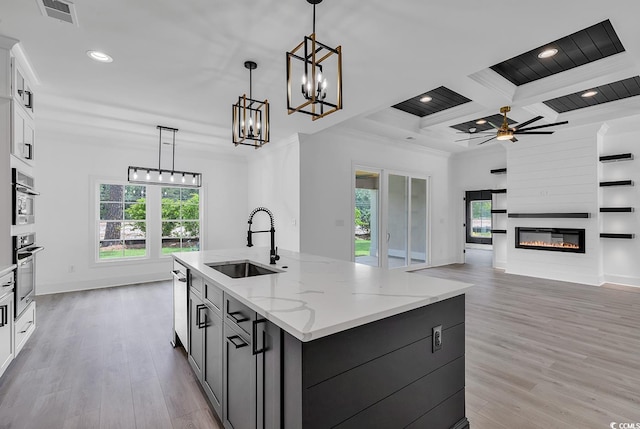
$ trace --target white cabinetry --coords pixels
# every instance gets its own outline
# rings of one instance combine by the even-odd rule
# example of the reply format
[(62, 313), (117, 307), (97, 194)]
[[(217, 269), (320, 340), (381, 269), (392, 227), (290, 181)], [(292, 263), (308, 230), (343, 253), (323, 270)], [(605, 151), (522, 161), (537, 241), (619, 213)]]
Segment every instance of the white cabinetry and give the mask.
[(15, 320), (15, 349), (14, 356), (17, 356), (24, 346), (26, 342), (36, 329), (36, 302), (34, 300), (24, 311), (19, 318)]
[(11, 362), (14, 356), (14, 334), (13, 330), (14, 326), (14, 316), (13, 312), (14, 306), (14, 295), (12, 291), (0, 298), (0, 376), (2, 375)]

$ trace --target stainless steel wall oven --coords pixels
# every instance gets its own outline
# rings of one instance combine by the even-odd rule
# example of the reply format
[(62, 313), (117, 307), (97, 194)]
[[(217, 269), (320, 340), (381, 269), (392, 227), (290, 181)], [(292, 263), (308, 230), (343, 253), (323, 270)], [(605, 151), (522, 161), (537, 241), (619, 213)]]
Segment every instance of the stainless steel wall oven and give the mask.
[(35, 254), (45, 248), (35, 245), (35, 233), (31, 233), (14, 236), (14, 262), (17, 266), (15, 285), (15, 316), (17, 319), (35, 297)]
[(39, 194), (34, 189), (34, 179), (14, 168), (12, 171), (13, 195), (13, 225), (20, 225), (35, 224), (35, 196)]

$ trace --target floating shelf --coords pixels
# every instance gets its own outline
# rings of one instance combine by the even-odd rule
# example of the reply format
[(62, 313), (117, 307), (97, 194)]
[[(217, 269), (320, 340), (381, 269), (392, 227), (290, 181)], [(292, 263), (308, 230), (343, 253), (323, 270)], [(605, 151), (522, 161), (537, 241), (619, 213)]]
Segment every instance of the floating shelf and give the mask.
[(491, 232), (493, 234), (506, 234), (507, 232), (506, 230), (502, 229), (492, 229)]
[(634, 212), (634, 208), (632, 207), (601, 207), (600, 210), (601, 213), (611, 213), (615, 212), (620, 213), (625, 213)]
[(508, 216), (510, 218), (589, 218), (591, 214), (587, 213), (509, 213)]
[(635, 238), (635, 234), (621, 233), (601, 233), (600, 236), (602, 238), (606, 238), (625, 239), (631, 239)]
[(491, 212), (493, 214), (498, 214), (507, 213), (507, 210), (505, 209), (492, 209)]
[(506, 174), (507, 172), (507, 168), (501, 168), (497, 169), (494, 169), (490, 170), (490, 173), (493, 174)]
[(600, 156), (599, 160), (604, 163), (609, 162), (615, 162), (633, 160), (634, 158), (633, 154), (631, 153), (622, 153), (624, 154), (619, 154), (603, 156)]
[(621, 180), (617, 181), (612, 181), (600, 182), (600, 187), (622, 186), (634, 186), (634, 184), (633, 180)]
[(500, 194), (507, 193), (507, 189), (494, 189), (490, 191), (492, 192), (490, 193), (495, 194)]

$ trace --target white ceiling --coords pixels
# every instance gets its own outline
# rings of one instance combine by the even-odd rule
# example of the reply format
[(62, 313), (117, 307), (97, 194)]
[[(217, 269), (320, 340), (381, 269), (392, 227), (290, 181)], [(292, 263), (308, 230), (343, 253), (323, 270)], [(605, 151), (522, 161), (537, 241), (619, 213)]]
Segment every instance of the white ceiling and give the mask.
[[(127, 119), (127, 132), (156, 136), (156, 123), (182, 129), (178, 137), (214, 150), (255, 152), (247, 148), (234, 148), (230, 140), (231, 105), (248, 89), (248, 72), (242, 65), (248, 58), (260, 64), (253, 76), (253, 98), (267, 98), (271, 104), (272, 141), (283, 140), (298, 132), (312, 133), (337, 124), (392, 139), (404, 140), (411, 135), (411, 143), (449, 152), (465, 150), (469, 145), (452, 142), (461, 136), (448, 126), (497, 112), (501, 105), (515, 106), (510, 117), (519, 122), (541, 113), (548, 122), (570, 118), (570, 126), (640, 112), (637, 100), (608, 103), (617, 106), (593, 107), (559, 117), (540, 101), (640, 74), (640, 4), (635, 0), (617, 0), (613, 3), (599, 0), (539, 0), (535, 2), (508, 2), (493, 0), (464, 0), (447, 2), (368, 0), (327, 0), (317, 6), (317, 34), (320, 41), (333, 46), (340, 44), (343, 50), (344, 90), (344, 109), (314, 123), (307, 115), (286, 115), (285, 53), (299, 43), (311, 30), (312, 7), (304, 0), (107, 0), (75, 0), (79, 27), (42, 16), (36, 0), (3, 0), (0, 9), (0, 34), (19, 39), (40, 81), (39, 91), (44, 107), (37, 114), (47, 120), (86, 122), (88, 114)], [(492, 65), (609, 18), (627, 52), (517, 88), (486, 70)], [(443, 85), (473, 100), (474, 102), (421, 119), (388, 107)], [(84, 52), (91, 49), (103, 50), (115, 58), (113, 63), (101, 64), (91, 61)], [(103, 121), (102, 126), (119, 126), (117, 121)]]

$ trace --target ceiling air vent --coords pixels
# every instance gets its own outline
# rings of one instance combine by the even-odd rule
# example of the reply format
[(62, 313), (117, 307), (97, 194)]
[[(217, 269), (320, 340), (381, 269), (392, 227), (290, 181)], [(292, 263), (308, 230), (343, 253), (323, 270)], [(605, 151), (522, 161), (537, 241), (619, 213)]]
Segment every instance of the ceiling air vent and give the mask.
[(37, 0), (38, 5), (43, 15), (62, 21), (73, 24), (77, 26), (77, 16), (75, 10), (74, 3), (57, 0)]

